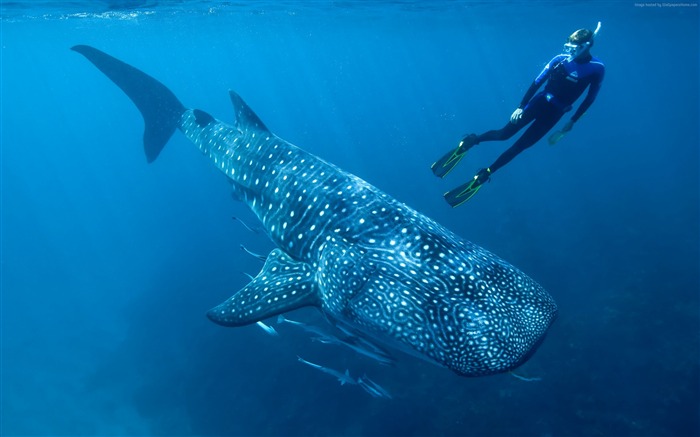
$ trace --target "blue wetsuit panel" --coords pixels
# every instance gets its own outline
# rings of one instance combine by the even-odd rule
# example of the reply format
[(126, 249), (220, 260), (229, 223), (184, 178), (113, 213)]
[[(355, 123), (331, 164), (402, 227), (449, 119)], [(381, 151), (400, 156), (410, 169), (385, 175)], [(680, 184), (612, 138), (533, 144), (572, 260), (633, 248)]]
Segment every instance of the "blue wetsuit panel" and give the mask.
[(604, 65), (599, 59), (592, 57), (584, 62), (568, 61), (561, 54), (551, 60), (536, 80), (542, 81), (548, 78), (544, 91), (554, 96), (559, 103), (564, 106), (572, 105), (590, 85), (586, 98), (582, 103), (572, 118), (575, 122), (588, 109), (595, 99), (600, 89), (604, 76)]

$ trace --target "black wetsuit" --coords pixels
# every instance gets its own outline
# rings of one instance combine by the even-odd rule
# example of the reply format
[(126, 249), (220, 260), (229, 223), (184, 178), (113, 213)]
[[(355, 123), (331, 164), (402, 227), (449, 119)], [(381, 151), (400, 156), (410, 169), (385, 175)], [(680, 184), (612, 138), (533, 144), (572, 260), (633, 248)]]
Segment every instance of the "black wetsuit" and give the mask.
[[(499, 157), (490, 167), (491, 174), (512, 160), (515, 156), (541, 139), (561, 118), (565, 113), (571, 110), (573, 104), (590, 85), (588, 94), (572, 118), (573, 123), (577, 121), (591, 105), (596, 97), (604, 77), (604, 64), (599, 60), (589, 55), (584, 59), (576, 61), (567, 61), (567, 55), (558, 55), (548, 63), (534, 81), (523, 98), (520, 106), (523, 110), (522, 116), (515, 124), (508, 122), (502, 129), (489, 131), (477, 137), (476, 143), (487, 141), (499, 141), (508, 139), (532, 121), (533, 123), (514, 144)], [(546, 79), (548, 81), (543, 92), (535, 94)]]

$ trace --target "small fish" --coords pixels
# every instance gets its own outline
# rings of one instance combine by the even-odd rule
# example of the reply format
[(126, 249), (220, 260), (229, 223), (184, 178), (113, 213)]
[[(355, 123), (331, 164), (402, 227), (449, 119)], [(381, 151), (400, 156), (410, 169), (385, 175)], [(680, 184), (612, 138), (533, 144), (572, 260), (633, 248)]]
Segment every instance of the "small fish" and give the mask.
[[(297, 326), (312, 334), (317, 335), (311, 339), (324, 344), (335, 344), (345, 346), (356, 352), (373, 359), (384, 365), (395, 365), (396, 359), (384, 350), (368, 341), (357, 336), (350, 335), (343, 337), (338, 336), (328, 331), (318, 327), (289, 319), (285, 318), (283, 315), (279, 315), (277, 319), (278, 323), (286, 323)], [(347, 331), (343, 330), (341, 331), (347, 333)]]
[(266, 261), (267, 257), (263, 255), (261, 255), (250, 250), (248, 248), (241, 244), (240, 246), (243, 251), (252, 256), (264, 262)]
[(258, 234), (262, 231), (259, 227), (252, 227), (247, 224), (241, 219), (239, 217), (233, 216), (232, 215), (232, 219), (241, 223), (244, 228), (253, 233)]
[(542, 380), (542, 378), (540, 377), (528, 377), (517, 374), (516, 373), (511, 371), (512, 372), (509, 372), (512, 376), (523, 381), (528, 382), (537, 382)]
[(255, 279), (254, 276), (253, 276), (246, 272), (241, 271), (238, 273), (240, 273), (244, 275), (251, 280), (251, 281)]
[(372, 347), (366, 347), (369, 343), (359, 337), (352, 336), (340, 338), (335, 336), (331, 337), (325, 336), (327, 337), (321, 337), (313, 338), (313, 340), (318, 341), (324, 344), (335, 344), (345, 346), (360, 354), (372, 359), (384, 365), (394, 365), (397, 360), (388, 353), (373, 345)]
[(268, 334), (275, 337), (279, 336), (279, 333), (272, 327), (268, 325), (267, 325), (261, 321), (256, 322), (256, 324), (261, 328)]
[(381, 398), (394, 399), (389, 392), (378, 384), (370, 379), (365, 375), (357, 379), (358, 385), (362, 388), (368, 393), (372, 396), (376, 398)]
[(318, 327), (286, 318), (283, 314), (279, 314), (277, 318), (277, 323), (280, 324), (285, 323), (296, 326), (304, 330), (309, 333), (317, 335), (323, 339), (329, 339), (333, 337), (333, 336), (323, 329)]
[(308, 365), (321, 371), (337, 378), (341, 385), (350, 384), (355, 385), (359, 382), (353, 378), (349, 373), (349, 370), (346, 369), (345, 373), (313, 363), (305, 360), (298, 356), (298, 360), (303, 363)]
[(342, 325), (338, 325), (339, 330), (347, 335), (344, 337), (338, 337), (342, 344), (352, 349), (361, 354), (374, 359), (381, 364), (393, 366), (396, 362), (396, 359), (385, 349), (361, 336), (355, 335), (346, 329)]

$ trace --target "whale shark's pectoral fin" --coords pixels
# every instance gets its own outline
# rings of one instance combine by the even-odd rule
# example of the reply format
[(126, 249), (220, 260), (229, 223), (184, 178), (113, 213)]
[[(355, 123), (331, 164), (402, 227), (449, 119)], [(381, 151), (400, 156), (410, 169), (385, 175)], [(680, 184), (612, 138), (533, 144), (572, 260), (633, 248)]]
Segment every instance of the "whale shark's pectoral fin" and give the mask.
[(311, 265), (301, 262), (295, 261), (279, 249), (275, 249), (269, 254), (261, 272), (248, 284), (223, 303), (210, 310), (206, 315), (215, 323), (226, 326), (239, 326), (251, 324), (266, 318), (296, 309), (305, 306), (319, 305), (319, 295)]
[(241, 130), (245, 130), (251, 128), (262, 131), (269, 132), (268, 128), (264, 124), (257, 115), (243, 100), (238, 94), (231, 90), (229, 90), (230, 98), (234, 108), (236, 119), (235, 126)]

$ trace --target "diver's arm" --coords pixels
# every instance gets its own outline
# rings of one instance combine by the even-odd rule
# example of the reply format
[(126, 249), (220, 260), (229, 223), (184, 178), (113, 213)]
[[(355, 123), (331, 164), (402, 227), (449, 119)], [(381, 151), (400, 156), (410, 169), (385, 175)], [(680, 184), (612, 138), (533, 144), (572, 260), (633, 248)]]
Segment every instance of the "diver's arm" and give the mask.
[(600, 82), (590, 84), (589, 90), (586, 97), (570, 120), (573, 122), (577, 122), (581, 116), (585, 113), (595, 100), (601, 86)]
[(542, 82), (533, 81), (531, 85), (528, 89), (523, 98), (518, 108), (523, 109), (528, 103), (532, 98), (540, 87), (542, 83)]
[(511, 124), (516, 124), (522, 117), (523, 112), (525, 107), (537, 91), (542, 84), (534, 80), (523, 98), (520, 104), (511, 115), (510, 120)]
[(520, 104), (519, 109), (523, 109), (529, 102), (541, 86), (551, 75), (552, 71), (563, 59), (563, 55), (557, 55), (548, 62), (543, 69), (534, 80), (528, 89), (523, 98)]
[(511, 115), (510, 120), (511, 124), (516, 124), (522, 117), (524, 109), (544, 82), (550, 77), (554, 68), (561, 63), (563, 59), (563, 55), (557, 55), (548, 62), (532, 83), (525, 94), (520, 104)]
[(562, 129), (562, 132), (568, 132), (574, 127), (574, 123), (578, 121), (580, 117), (584, 115), (586, 111), (591, 105), (595, 99), (600, 88), (600, 83), (595, 84), (591, 84), (589, 88), (588, 94), (575, 113)]
[(524, 109), (543, 83), (548, 79), (551, 74), (551, 70), (558, 58), (558, 57), (551, 59), (532, 83), (525, 94), (519, 105), (511, 115), (510, 120), (511, 124), (516, 124), (522, 117)]
[(595, 100), (601, 87), (604, 76), (604, 67), (599, 72), (597, 76), (596, 80), (592, 81), (589, 87), (586, 97), (572, 117), (571, 120), (571, 125), (579, 120), (584, 114), (592, 104)]

